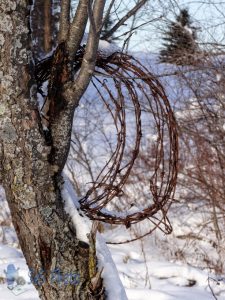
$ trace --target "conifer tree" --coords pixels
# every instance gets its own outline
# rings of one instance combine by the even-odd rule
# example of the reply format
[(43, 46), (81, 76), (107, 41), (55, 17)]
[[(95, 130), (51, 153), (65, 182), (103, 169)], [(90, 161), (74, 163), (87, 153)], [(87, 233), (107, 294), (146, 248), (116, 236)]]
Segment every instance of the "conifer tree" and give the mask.
[[(110, 14), (106, 19), (104, 24), (103, 27), (101, 36), (104, 37), (104, 35), (108, 33), (111, 28), (113, 27), (113, 23), (114, 23), (111, 17), (110, 18)], [(108, 37), (107, 40), (108, 42), (112, 42), (114, 39), (114, 35), (112, 35)]]
[(177, 17), (175, 22), (171, 22), (169, 26), (169, 30), (165, 34), (163, 46), (166, 47), (160, 51), (160, 61), (162, 62), (173, 63), (179, 65), (187, 65), (195, 63), (195, 54), (199, 51), (198, 46), (196, 41), (197, 37), (196, 32), (196, 28), (192, 26), (191, 18), (187, 9), (182, 9)]

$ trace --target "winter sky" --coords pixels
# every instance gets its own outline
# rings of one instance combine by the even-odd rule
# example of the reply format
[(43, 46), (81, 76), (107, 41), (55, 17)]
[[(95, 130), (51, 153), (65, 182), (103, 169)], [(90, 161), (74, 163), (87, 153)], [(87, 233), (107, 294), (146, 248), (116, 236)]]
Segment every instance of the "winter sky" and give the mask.
[(130, 44), (130, 49), (134, 51), (146, 51), (157, 52), (161, 46), (163, 33), (169, 21), (174, 21), (176, 16), (181, 8), (188, 8), (193, 22), (193, 26), (198, 28), (197, 36), (200, 43), (219, 43), (225, 45), (225, 1), (211, 0), (197, 0), (193, 1), (189, 0), (180, 0), (154, 1), (155, 0), (149, 2), (149, 7), (145, 10), (145, 14), (140, 15), (135, 25), (145, 22), (149, 19), (161, 18), (157, 21), (155, 21), (146, 26), (139, 28), (132, 37)]

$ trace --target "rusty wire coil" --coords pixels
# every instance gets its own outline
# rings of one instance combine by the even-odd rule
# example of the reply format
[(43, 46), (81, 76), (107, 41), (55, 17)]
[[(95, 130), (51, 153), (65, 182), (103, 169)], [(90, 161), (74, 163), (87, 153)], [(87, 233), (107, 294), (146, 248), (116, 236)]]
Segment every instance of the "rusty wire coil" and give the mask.
[[(172, 228), (167, 217), (168, 210), (173, 200), (176, 185), (178, 164), (178, 140), (177, 125), (169, 101), (159, 80), (144, 66), (132, 56), (119, 52), (106, 57), (99, 53), (96, 64), (96, 70), (92, 83), (96, 90), (115, 127), (116, 144), (110, 157), (92, 181), (84, 196), (80, 198), (80, 208), (91, 219), (113, 224), (124, 224), (128, 229), (131, 225), (148, 219), (153, 226), (144, 234), (128, 241), (133, 241), (150, 233), (157, 227), (167, 233), (171, 232)], [(127, 186), (137, 186), (143, 179), (136, 170), (142, 169), (144, 164), (144, 182), (149, 187), (149, 195), (144, 197), (144, 206), (134, 212), (129, 212), (129, 198), (133, 195), (125, 197)], [(157, 138), (151, 148), (140, 151), (141, 143), (145, 133), (143, 129), (143, 114), (148, 115), (149, 122), (154, 128)], [(36, 78), (39, 87), (49, 78), (53, 60), (53, 55), (36, 64)], [(81, 65), (85, 47), (81, 47), (76, 56), (74, 64), (74, 75), (78, 71)], [(128, 138), (129, 124), (132, 112), (132, 138)], [(120, 203), (119, 208), (115, 210), (115, 200)], [(74, 137), (79, 139), (79, 131)], [(80, 163), (78, 158), (75, 163)], [(111, 82), (109, 85), (108, 78)]]
[[(127, 227), (138, 222), (148, 219), (157, 227), (161, 224), (164, 224), (164, 231), (168, 233), (172, 231), (166, 215), (169, 207), (172, 201), (175, 190), (177, 175), (178, 153), (178, 138), (176, 122), (169, 102), (162, 86), (155, 76), (148, 71), (138, 60), (129, 55), (122, 53), (115, 53), (106, 59), (99, 56), (98, 58), (94, 85), (101, 99), (112, 118), (117, 132), (117, 144), (110, 158), (102, 169), (84, 197), (80, 199), (81, 208), (90, 219), (97, 220), (113, 224), (123, 224)], [(142, 127), (141, 116), (143, 110), (148, 111), (157, 132), (157, 140), (155, 147), (153, 170), (149, 171), (149, 188), (151, 192), (151, 199), (146, 199), (146, 207), (136, 212), (131, 213), (124, 211), (124, 207), (122, 213), (113, 211), (108, 209), (110, 203), (116, 197), (118, 199), (122, 198), (123, 191), (134, 166), (140, 154), (140, 147), (142, 136)], [(133, 142), (129, 155), (125, 149), (127, 142), (127, 127), (128, 119), (126, 108), (132, 104), (135, 123), (135, 129)], [(114, 87), (109, 86), (104, 78), (111, 78), (114, 84)], [(161, 212), (161, 220), (156, 217), (157, 212)], [(113, 90), (117, 91), (116, 97)], [(145, 153), (147, 156), (151, 154)]]

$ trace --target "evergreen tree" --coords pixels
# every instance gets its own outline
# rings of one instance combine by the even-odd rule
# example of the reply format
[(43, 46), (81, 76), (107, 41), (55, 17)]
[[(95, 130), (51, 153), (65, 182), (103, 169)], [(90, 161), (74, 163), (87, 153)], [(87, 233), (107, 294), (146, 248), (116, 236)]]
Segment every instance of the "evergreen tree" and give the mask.
[[(110, 14), (106, 19), (104, 24), (103, 27), (101, 36), (104, 37), (104, 35), (108, 33), (108, 32), (113, 26), (113, 22), (110, 16)], [(114, 35), (112, 35), (108, 38), (107, 39), (108, 42), (112, 42), (113, 39), (114, 41)]]
[(163, 46), (166, 48), (160, 51), (160, 58), (161, 62), (174, 63), (178, 65), (182, 65), (193, 64), (195, 60), (195, 54), (199, 51), (198, 46), (196, 42), (197, 37), (196, 32), (196, 28), (192, 26), (192, 24), (189, 13), (187, 9), (182, 9), (177, 17), (175, 22), (171, 22), (169, 26), (169, 30), (165, 34)]

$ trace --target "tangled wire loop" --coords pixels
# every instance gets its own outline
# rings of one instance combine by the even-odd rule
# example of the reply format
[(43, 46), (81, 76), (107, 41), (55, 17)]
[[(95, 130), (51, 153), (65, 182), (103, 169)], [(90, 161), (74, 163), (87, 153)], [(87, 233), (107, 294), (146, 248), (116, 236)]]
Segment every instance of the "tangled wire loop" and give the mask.
[[(131, 56), (121, 53), (115, 53), (108, 58), (98, 57), (96, 70), (93, 83), (98, 93), (113, 121), (117, 132), (117, 141), (116, 146), (109, 159), (84, 197), (80, 201), (81, 209), (92, 219), (114, 224), (124, 224), (128, 227), (132, 224), (148, 219), (154, 222), (154, 218), (157, 213), (161, 212), (164, 226), (167, 220), (166, 214), (174, 196), (177, 176), (178, 152), (178, 138), (176, 122), (169, 102), (162, 86), (155, 76), (148, 71), (139, 61)], [(155, 141), (154, 161), (151, 170), (149, 170), (149, 186), (152, 197), (146, 207), (130, 213), (128, 211), (121, 213), (114, 212), (109, 209), (110, 203), (116, 196), (119, 200), (123, 194), (123, 190), (126, 184), (134, 166), (140, 155), (140, 146), (142, 138), (142, 116), (143, 112), (148, 112), (150, 120), (154, 125), (157, 138)], [(128, 118), (127, 108), (132, 106), (134, 124), (133, 141), (132, 148), (128, 154), (126, 150), (127, 144), (127, 131)], [(114, 85), (113, 89), (105, 78), (109, 78)], [(169, 225), (167, 226), (166, 232), (172, 231)], [(150, 155), (150, 153), (145, 153), (145, 155)]]

